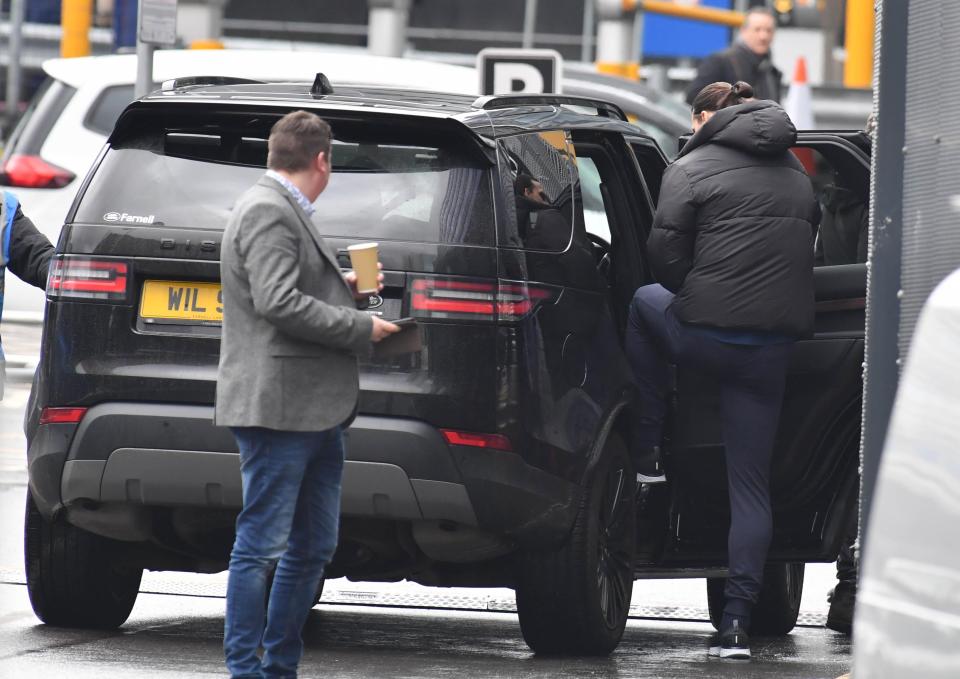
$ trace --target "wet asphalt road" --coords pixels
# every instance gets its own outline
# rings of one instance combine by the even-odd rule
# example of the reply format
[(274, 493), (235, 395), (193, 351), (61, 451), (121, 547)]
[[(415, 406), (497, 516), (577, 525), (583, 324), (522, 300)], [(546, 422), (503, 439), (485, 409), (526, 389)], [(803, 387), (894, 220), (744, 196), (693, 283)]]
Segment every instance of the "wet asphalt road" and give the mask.
[[(306, 651), (301, 667), (301, 677), (518, 677), (655, 677), (682, 679), (699, 676), (714, 677), (801, 679), (833, 679), (845, 672), (849, 663), (849, 645), (826, 630), (802, 629), (778, 641), (757, 641), (753, 650), (760, 657), (749, 664), (707, 659), (701, 639), (709, 632), (708, 624), (630, 621), (620, 649), (607, 659), (555, 659), (534, 657), (522, 641), (515, 615), (506, 614), (388, 609), (322, 605), (312, 612), (305, 630)], [(118, 632), (87, 632), (50, 629), (38, 624), (30, 611), (24, 586), (0, 586), (0, 677), (54, 676), (84, 678), (131, 677), (153, 678), (225, 676), (221, 659), (223, 604), (222, 599), (155, 595), (141, 595), (130, 621)]]
[[(652, 677), (684, 679), (695, 677), (806, 679), (835, 679), (850, 670), (850, 645), (847, 639), (820, 627), (799, 627), (785, 639), (754, 641), (755, 660), (747, 664), (706, 658), (704, 640), (712, 629), (707, 623), (631, 618), (620, 648), (607, 659), (555, 659), (534, 657), (522, 640), (516, 616), (510, 613), (322, 604), (312, 611), (305, 632), (306, 649), (300, 677)], [(26, 488), (21, 420), (29, 385), (22, 382), (9, 384), (0, 411), (0, 678), (48, 677), (112, 679), (226, 676), (222, 662), (223, 601), (216, 576), (182, 576), (215, 580), (214, 585), (197, 586), (145, 576), (145, 591), (196, 591), (204, 595), (141, 594), (128, 623), (115, 632), (53, 629), (40, 625), (31, 610), (22, 574), (22, 514)], [(645, 599), (650, 606), (702, 607), (702, 581), (637, 583), (635, 598)], [(821, 604), (831, 578), (829, 566), (809, 567), (804, 610)], [(28, 349), (33, 333), (5, 325), (3, 336)], [(341, 593), (350, 589), (392, 591), (404, 585), (346, 584)]]

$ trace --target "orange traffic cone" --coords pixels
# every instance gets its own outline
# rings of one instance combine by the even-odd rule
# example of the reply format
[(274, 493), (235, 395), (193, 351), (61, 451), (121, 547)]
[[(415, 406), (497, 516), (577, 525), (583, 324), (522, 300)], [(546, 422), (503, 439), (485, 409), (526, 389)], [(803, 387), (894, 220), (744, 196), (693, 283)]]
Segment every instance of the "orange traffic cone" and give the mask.
[[(801, 56), (797, 58), (793, 79), (783, 106), (798, 130), (809, 130), (814, 128), (812, 100), (812, 93), (807, 76), (807, 67), (805, 58)], [(808, 173), (812, 175), (815, 170), (815, 164), (812, 150), (806, 149), (795, 149), (794, 152)]]

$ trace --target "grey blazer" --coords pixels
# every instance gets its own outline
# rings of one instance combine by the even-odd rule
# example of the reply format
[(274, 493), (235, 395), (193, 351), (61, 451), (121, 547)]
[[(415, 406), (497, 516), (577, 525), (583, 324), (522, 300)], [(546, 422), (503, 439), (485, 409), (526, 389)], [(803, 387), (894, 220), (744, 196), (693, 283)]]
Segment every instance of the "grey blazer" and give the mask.
[(317, 233), (305, 212), (283, 186), (266, 176), (238, 199), (224, 234), (221, 250), (221, 277), (223, 292), (223, 324), (216, 396), (215, 423), (221, 426), (257, 426), (286, 431), (323, 431), (341, 424), (352, 416), (359, 396), (357, 355), (369, 351), (373, 319), (357, 308), (351, 290), (342, 277), (336, 258)]

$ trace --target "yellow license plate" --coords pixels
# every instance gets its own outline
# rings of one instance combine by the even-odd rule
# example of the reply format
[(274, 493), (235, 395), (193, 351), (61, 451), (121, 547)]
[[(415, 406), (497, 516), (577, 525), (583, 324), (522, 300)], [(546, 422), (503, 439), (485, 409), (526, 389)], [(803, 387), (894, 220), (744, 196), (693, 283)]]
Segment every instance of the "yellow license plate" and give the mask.
[(144, 282), (140, 307), (140, 316), (147, 321), (193, 323), (222, 323), (222, 291), (220, 283), (209, 283), (149, 280)]

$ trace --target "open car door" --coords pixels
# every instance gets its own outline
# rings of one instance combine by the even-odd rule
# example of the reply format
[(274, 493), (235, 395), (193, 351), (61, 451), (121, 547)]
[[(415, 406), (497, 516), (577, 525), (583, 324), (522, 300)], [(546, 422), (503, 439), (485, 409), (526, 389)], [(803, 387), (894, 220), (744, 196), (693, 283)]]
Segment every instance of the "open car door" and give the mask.
[[(865, 317), (867, 219), (869, 200), (869, 140), (864, 133), (800, 132), (796, 153), (809, 172), (824, 214), (815, 241), (816, 324), (814, 337), (797, 343), (791, 361), (775, 450), (771, 478), (775, 533), (770, 552), (770, 561), (795, 562), (834, 561), (841, 545), (850, 513), (855, 511), (858, 489), (857, 475), (860, 428)], [(651, 567), (710, 567), (726, 563), (729, 506), (717, 385), (702, 375), (682, 368), (677, 370), (666, 462), (670, 487), (661, 504), (669, 506), (665, 539), (658, 541), (657, 553), (648, 552)]]

